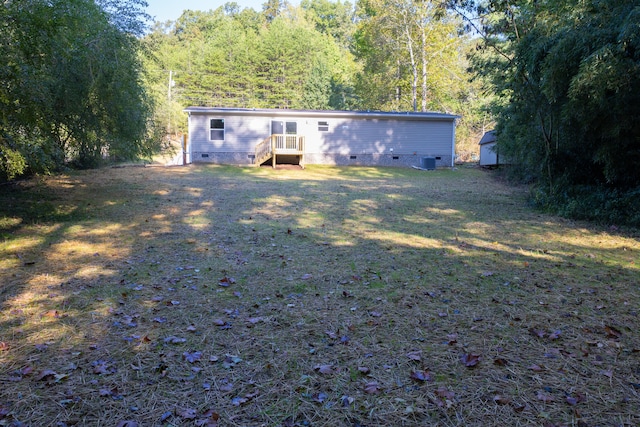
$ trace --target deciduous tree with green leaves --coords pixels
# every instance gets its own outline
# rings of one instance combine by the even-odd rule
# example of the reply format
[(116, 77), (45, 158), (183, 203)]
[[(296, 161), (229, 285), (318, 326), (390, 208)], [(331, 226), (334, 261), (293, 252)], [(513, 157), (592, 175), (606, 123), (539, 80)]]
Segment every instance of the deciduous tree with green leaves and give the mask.
[(597, 219), (602, 221), (640, 223), (640, 128), (640, 7), (635, 0), (589, 0), (577, 3), (569, 0), (517, 1), (510, 2), (490, 0), (476, 9), (479, 20), (475, 27), (483, 35), (488, 54), (477, 56), (477, 69), (492, 79), (494, 88), (500, 99), (495, 108), (499, 146), (502, 153), (510, 159), (520, 177), (537, 183), (537, 202), (555, 211), (576, 217)]
[(3, 83), (0, 87), (0, 172), (5, 180), (29, 172), (48, 172), (72, 163), (83, 167), (96, 165), (105, 155), (128, 158), (152, 154), (157, 140), (149, 137), (148, 121), (152, 108), (147, 99), (141, 80), (136, 37), (142, 29), (138, 8), (146, 3), (138, 0), (119, 1), (107, 0), (96, 3), (92, 0), (31, 0), (15, 1), (9, 0), (0, 5), (0, 53), (5, 60), (0, 68)]
[(442, 109), (443, 99), (438, 99), (433, 89), (440, 86), (451, 92), (456, 90), (457, 85), (450, 86), (452, 76), (464, 74), (464, 69), (460, 67), (461, 46), (463, 41), (458, 35), (460, 22), (437, 2), (426, 0), (359, 0), (360, 21), (356, 36), (356, 50), (358, 58), (365, 64), (358, 81), (358, 92), (362, 97), (364, 105), (368, 108), (381, 108), (393, 110), (402, 110), (425, 111), (430, 108)]

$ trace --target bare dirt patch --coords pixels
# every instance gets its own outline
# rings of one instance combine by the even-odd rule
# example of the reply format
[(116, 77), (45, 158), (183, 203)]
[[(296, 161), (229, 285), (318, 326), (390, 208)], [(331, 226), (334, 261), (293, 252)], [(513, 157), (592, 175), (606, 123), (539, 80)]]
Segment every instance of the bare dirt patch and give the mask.
[(535, 213), (526, 204), (523, 192), (494, 181), (487, 172), (467, 168), (429, 172), (399, 169), (314, 167), (287, 169), (193, 166), (173, 168), (117, 168), (38, 179), (0, 188), (0, 425), (131, 425), (290, 426), (547, 425), (638, 425), (640, 401), (640, 334), (637, 330), (640, 274), (638, 231), (597, 228)]

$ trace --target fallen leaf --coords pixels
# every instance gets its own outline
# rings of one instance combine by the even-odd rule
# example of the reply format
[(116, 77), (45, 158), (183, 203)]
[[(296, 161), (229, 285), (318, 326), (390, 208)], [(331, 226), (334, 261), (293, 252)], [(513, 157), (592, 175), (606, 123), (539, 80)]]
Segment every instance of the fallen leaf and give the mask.
[(421, 361), (422, 357), (422, 352), (418, 350), (419, 351), (412, 351), (406, 354), (407, 357), (411, 360), (417, 361)]
[(463, 354), (460, 358), (462, 362), (466, 367), (471, 368), (477, 366), (480, 360), (480, 355), (475, 354), (471, 353), (466, 353), (468, 354)]
[(112, 389), (104, 388), (103, 388), (99, 390), (99, 396), (111, 396), (113, 393)]
[(218, 427), (218, 423), (220, 415), (212, 409), (210, 409), (203, 414), (202, 413), (202, 417), (195, 421), (195, 425), (199, 427)]
[(552, 396), (544, 393), (540, 391), (538, 391), (537, 395), (537, 399), (547, 403), (555, 401), (555, 398)]
[(236, 283), (236, 281), (234, 278), (226, 276), (219, 280), (219, 286), (223, 287), (227, 287), (231, 285)]
[(322, 374), (332, 374), (336, 372), (335, 366), (331, 365), (317, 365), (314, 367), (314, 371), (315, 370)]
[(433, 380), (429, 371), (420, 370), (416, 370), (411, 372), (410, 377), (412, 379), (420, 382), (431, 381)]
[(36, 380), (41, 381), (47, 381), (53, 379), (57, 374), (55, 371), (51, 370), (43, 370), (36, 378)]
[(190, 363), (194, 363), (200, 360), (202, 355), (201, 351), (197, 351), (192, 353), (186, 352), (184, 352), (183, 355), (184, 359)]
[(1, 342), (0, 343), (0, 351), (8, 351), (10, 348), (9, 344), (3, 341)]
[(254, 392), (245, 394), (245, 397), (248, 399), (252, 399), (258, 396), (260, 391), (256, 390)]
[(174, 336), (171, 336), (164, 338), (164, 342), (167, 343), (173, 344), (177, 344), (186, 342), (186, 339), (184, 338)]
[(43, 316), (43, 317), (58, 318), (60, 317), (60, 313), (56, 310), (48, 310)]
[(523, 411), (527, 407), (526, 405), (518, 404), (512, 404), (511, 406), (516, 413), (519, 413)]
[(543, 370), (543, 369), (540, 365), (534, 364), (532, 365), (530, 365), (527, 369), (537, 372), (539, 372)]
[(381, 392), (380, 387), (378, 383), (376, 382), (368, 382), (367, 384), (366, 382), (364, 389), (365, 393), (372, 394), (377, 394)]
[(607, 335), (608, 338), (612, 338), (617, 339), (621, 338), (622, 334), (618, 329), (612, 326), (605, 326), (605, 331)]
[(355, 398), (352, 397), (347, 395), (343, 395), (341, 398), (341, 403), (343, 407), (349, 406), (350, 405), (355, 402)]
[(228, 383), (223, 384), (219, 387), (220, 391), (227, 392), (229, 392), (233, 390), (234, 384), (230, 382), (226, 382)]
[(506, 405), (510, 403), (511, 401), (512, 400), (508, 398), (500, 395), (495, 395), (493, 398), (493, 400), (496, 404), (501, 405)]
[(323, 403), (328, 397), (329, 396), (325, 393), (321, 392), (319, 393), (314, 393), (312, 396), (312, 400), (319, 403)]
[(454, 333), (455, 334), (451, 334), (447, 335), (447, 343), (448, 345), (452, 345), (456, 343), (457, 343), (457, 339), (458, 335)]
[(195, 332), (197, 329), (195, 325), (193, 324), (191, 324), (185, 329), (189, 332)]
[(578, 393), (574, 396), (568, 396), (566, 397), (566, 401), (569, 405), (574, 406), (586, 400), (586, 398), (583, 394), (579, 393)]
[(368, 375), (370, 372), (370, 368), (366, 367), (364, 367), (360, 366), (359, 368), (358, 366), (358, 371), (363, 374), (366, 375)]
[(197, 415), (197, 413), (195, 409), (189, 408), (183, 408), (179, 409), (176, 409), (176, 415), (182, 418), (187, 419), (195, 419)]
[(508, 365), (508, 361), (506, 359), (502, 358), (497, 358), (495, 359), (494, 360), (494, 365), (499, 366), (506, 366)]
[(244, 397), (238, 396), (239, 397), (234, 397), (232, 400), (232, 404), (235, 406), (239, 406), (249, 401), (248, 400), (248, 399)]
[(560, 330), (556, 330), (549, 335), (549, 339), (554, 340), (558, 339), (560, 337), (561, 333), (561, 331)]
[(234, 367), (234, 366), (242, 361), (240, 357), (232, 355), (227, 354), (224, 359), (223, 362), (223, 367), (227, 369)]

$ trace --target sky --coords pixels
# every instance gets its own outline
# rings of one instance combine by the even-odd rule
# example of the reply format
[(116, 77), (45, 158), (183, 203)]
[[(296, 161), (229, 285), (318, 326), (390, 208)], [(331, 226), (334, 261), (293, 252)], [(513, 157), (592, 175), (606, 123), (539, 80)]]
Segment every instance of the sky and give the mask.
[[(164, 22), (168, 20), (177, 20), (184, 10), (201, 10), (203, 11), (214, 10), (232, 0), (147, 0), (148, 6), (146, 11), (155, 21)], [(262, 11), (262, 4), (267, 0), (234, 0), (242, 8), (251, 8), (257, 11)]]

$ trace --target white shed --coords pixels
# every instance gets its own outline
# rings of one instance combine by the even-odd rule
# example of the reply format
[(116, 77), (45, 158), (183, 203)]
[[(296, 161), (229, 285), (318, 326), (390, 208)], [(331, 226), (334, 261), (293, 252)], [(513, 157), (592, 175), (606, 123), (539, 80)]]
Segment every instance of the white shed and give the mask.
[(485, 133), (479, 142), (480, 148), (480, 158), (479, 162), (480, 166), (497, 166), (500, 164), (504, 164), (504, 161), (500, 158), (496, 138), (495, 131), (492, 130)]
[(286, 163), (305, 164), (419, 166), (422, 158), (426, 156), (434, 159), (437, 167), (453, 167), (455, 144), (455, 115), (432, 112), (417, 113), (345, 111), (314, 111), (308, 110), (190, 107), (185, 109), (189, 117), (188, 132), (188, 150), (191, 161), (224, 164), (251, 165)]

